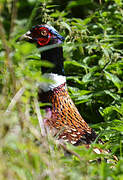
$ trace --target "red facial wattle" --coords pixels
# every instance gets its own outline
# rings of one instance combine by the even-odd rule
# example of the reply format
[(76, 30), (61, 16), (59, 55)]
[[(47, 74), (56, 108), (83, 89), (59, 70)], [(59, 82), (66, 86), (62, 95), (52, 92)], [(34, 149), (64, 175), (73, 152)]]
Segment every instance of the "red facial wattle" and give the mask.
[(41, 46), (47, 45), (49, 42), (51, 38), (51, 34), (49, 35), (48, 35), (47, 39), (46, 37), (38, 38), (37, 43)]
[(36, 39), (38, 44), (38, 45), (43, 46), (48, 44), (51, 38), (51, 34), (48, 29), (44, 27), (39, 27), (41, 28), (35, 28), (32, 32), (32, 38)]

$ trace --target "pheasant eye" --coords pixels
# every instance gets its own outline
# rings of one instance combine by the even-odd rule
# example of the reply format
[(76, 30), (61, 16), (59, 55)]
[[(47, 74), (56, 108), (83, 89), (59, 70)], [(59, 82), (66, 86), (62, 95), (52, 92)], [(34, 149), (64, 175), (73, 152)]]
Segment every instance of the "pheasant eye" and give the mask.
[(46, 30), (42, 30), (44, 31), (41, 31), (41, 35), (43, 36), (47, 36), (48, 34)]

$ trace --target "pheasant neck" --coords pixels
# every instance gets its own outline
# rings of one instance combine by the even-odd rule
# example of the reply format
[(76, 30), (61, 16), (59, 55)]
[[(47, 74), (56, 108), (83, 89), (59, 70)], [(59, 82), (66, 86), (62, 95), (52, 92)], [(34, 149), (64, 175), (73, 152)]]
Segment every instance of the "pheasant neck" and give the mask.
[(63, 53), (63, 48), (61, 47), (55, 47), (57, 48), (50, 49), (42, 52), (41, 54), (41, 58), (44, 62), (46, 60), (52, 63), (53, 63), (54, 67), (52, 68), (42, 67), (42, 71), (43, 75), (45, 73), (52, 73), (60, 75), (64, 75), (63, 60), (64, 62)]

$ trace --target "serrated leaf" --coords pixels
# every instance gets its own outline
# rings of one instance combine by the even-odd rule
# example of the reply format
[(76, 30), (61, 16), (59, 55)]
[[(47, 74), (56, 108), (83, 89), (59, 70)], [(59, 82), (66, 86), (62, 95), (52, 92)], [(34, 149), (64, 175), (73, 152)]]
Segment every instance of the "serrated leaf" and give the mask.
[(104, 90), (105, 93), (109, 95), (114, 99), (116, 100), (120, 100), (120, 96), (118, 94), (112, 93), (112, 92), (108, 90)]
[(118, 89), (119, 91), (121, 89), (122, 83), (121, 81), (117, 76), (106, 71), (104, 71), (107, 79), (113, 82), (114, 84)]
[(91, 81), (91, 79), (92, 73), (87, 73), (89, 74), (84, 75), (82, 80), (84, 81), (82, 82), (86, 82), (84, 83)]
[(66, 66), (71, 65), (84, 68), (86, 69), (87, 67), (84, 65), (74, 60), (70, 61), (66, 61), (65, 64)]

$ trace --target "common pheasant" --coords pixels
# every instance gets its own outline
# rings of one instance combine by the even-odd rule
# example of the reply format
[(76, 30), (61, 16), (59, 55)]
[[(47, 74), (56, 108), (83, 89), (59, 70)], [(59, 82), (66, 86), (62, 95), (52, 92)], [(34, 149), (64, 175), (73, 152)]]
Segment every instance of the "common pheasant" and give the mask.
[[(47, 106), (45, 107), (46, 115), (44, 119), (44, 123), (46, 127), (47, 127), (57, 135), (58, 139), (60, 139), (64, 141), (69, 142), (74, 145), (84, 144), (87, 146), (97, 139), (97, 136), (94, 130), (88, 126), (88, 125), (84, 120), (78, 111), (72, 100), (69, 95), (66, 83), (66, 78), (64, 72), (63, 61), (64, 63), (63, 53), (63, 49), (61, 45), (63, 43), (64, 39), (52, 26), (49, 26), (45, 24), (41, 25), (36, 25), (29, 31), (20, 37), (21, 40), (26, 40), (32, 43), (36, 43), (38, 48), (40, 48), (44, 46), (49, 46), (50, 48), (46, 50), (41, 52), (41, 57), (42, 61), (48, 61), (52, 62), (55, 66), (51, 68), (42, 67), (42, 70), (43, 76), (53, 81), (48, 83), (41, 83), (40, 87), (39, 96), (39, 101), (46, 103), (51, 103), (51, 106)], [(95, 148), (95, 152), (100, 154), (103, 151)], [(101, 139), (96, 140), (99, 141), (97, 142), (102, 143)]]

